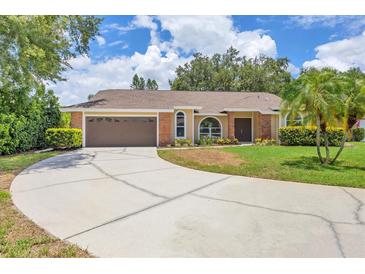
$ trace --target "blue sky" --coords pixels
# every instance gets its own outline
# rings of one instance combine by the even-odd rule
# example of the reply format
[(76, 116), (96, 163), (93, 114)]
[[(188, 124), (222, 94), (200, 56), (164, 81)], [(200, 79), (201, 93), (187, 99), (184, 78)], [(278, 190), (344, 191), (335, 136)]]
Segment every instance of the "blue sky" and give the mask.
[(193, 53), (198, 51), (208, 55), (224, 52), (231, 45), (240, 50), (241, 54), (250, 57), (265, 55), (275, 58), (282, 57), (288, 57), (290, 61), (289, 70), (295, 77), (302, 67), (312, 66), (316, 67), (331, 66), (343, 71), (353, 66), (359, 67), (365, 72), (365, 16), (105, 16), (100, 29), (100, 34), (95, 41), (91, 42), (89, 56), (79, 56), (70, 62), (74, 69), (65, 73), (66, 82), (61, 82), (51, 86), (60, 98), (62, 104), (70, 104), (85, 101), (88, 94), (92, 94), (101, 89), (114, 88), (128, 88), (133, 74), (137, 73), (143, 76), (156, 79), (161, 89), (169, 89), (168, 80), (175, 77), (174, 71), (177, 66), (189, 61)]

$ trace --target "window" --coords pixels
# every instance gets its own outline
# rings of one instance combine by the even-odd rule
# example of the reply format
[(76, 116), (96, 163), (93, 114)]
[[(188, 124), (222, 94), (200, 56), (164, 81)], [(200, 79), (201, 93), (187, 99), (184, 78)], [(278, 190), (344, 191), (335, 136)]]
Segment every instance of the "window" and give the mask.
[(288, 114), (287, 113), (285, 120), (286, 126), (302, 126), (303, 124), (303, 117), (300, 115), (298, 115), (294, 117)]
[(175, 122), (176, 129), (175, 130), (175, 134), (176, 138), (185, 138), (185, 113), (181, 111), (180, 111), (176, 113)]
[(220, 122), (215, 118), (211, 117), (208, 117), (201, 121), (199, 129), (199, 138), (209, 137), (210, 138), (218, 138), (222, 136), (222, 131)]

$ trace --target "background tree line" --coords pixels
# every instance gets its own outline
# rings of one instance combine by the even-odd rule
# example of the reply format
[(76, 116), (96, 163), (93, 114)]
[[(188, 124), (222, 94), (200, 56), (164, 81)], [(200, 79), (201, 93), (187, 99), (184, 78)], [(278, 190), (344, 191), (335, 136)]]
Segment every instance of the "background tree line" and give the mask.
[(211, 57), (199, 53), (195, 53), (192, 60), (182, 66), (177, 67), (176, 72), (176, 78), (169, 81), (172, 90), (210, 91), (233, 91), (268, 92), (279, 95), (285, 85), (291, 82), (292, 78), (291, 74), (287, 71), (288, 67), (288, 58), (282, 58), (275, 59), (264, 56), (253, 58), (248, 58), (240, 55), (237, 49), (230, 47), (225, 54), (215, 54)]

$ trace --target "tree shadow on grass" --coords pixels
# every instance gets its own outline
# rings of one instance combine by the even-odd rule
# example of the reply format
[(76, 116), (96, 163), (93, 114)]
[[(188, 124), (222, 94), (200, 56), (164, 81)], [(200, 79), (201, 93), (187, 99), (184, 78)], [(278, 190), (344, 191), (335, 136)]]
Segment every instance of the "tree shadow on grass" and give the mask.
[(314, 170), (319, 171), (324, 170), (341, 171), (352, 170), (365, 171), (365, 167), (353, 166), (346, 165), (346, 161), (336, 161), (334, 165), (324, 165), (320, 164), (319, 160), (317, 157), (313, 156), (309, 157), (310, 156), (302, 156), (298, 159), (292, 160), (288, 160), (284, 161), (281, 165), (299, 169)]

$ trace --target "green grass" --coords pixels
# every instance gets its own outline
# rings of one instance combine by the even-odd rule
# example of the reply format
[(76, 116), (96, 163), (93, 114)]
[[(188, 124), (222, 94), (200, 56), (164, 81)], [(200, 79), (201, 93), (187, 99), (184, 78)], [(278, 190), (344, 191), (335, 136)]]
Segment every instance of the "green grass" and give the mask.
[(25, 153), (6, 156), (0, 156), (0, 171), (3, 172), (16, 172), (25, 168), (39, 161), (59, 154), (61, 152), (55, 151), (50, 151), (52, 152), (36, 153)]
[[(242, 159), (244, 163), (238, 166), (229, 166), (218, 163), (214, 165), (205, 165), (201, 163), (192, 161), (186, 158), (176, 155), (176, 150), (161, 150), (158, 152), (161, 158), (186, 167), (213, 172), (281, 180), (318, 184), (365, 188), (365, 143), (352, 143), (352, 147), (346, 147), (335, 165), (331, 165), (325, 166), (320, 164), (318, 160), (315, 147), (300, 147), (272, 146), (256, 146), (236, 147), (222, 148), (222, 150), (228, 153), (233, 153)], [(331, 156), (337, 151), (337, 148), (331, 148)]]

